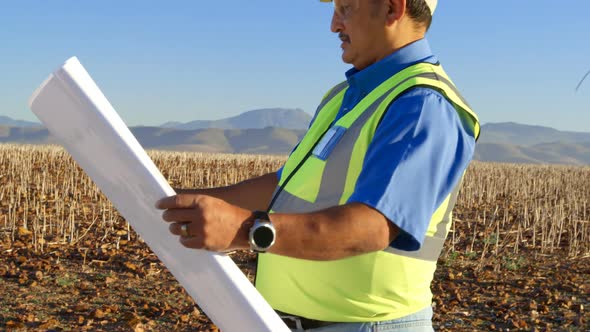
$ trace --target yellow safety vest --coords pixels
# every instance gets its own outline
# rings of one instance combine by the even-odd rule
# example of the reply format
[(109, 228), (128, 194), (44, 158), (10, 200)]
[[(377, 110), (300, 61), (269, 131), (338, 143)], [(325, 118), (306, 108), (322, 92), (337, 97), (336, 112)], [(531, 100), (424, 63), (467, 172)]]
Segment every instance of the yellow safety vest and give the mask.
[[(385, 250), (333, 261), (312, 261), (270, 254), (259, 254), (256, 282), (257, 288), (274, 309), (312, 319), (340, 322), (360, 322), (388, 320), (403, 317), (431, 305), (432, 297), (430, 286), (436, 267), (436, 263), (451, 225), (452, 213), (460, 185), (459, 183), (433, 214), (421, 249), (413, 252), (402, 251), (390, 247)], [(271, 211), (278, 213), (304, 213), (345, 204), (353, 192), (368, 148), (381, 119), (391, 103), (406, 91), (415, 87), (427, 87), (440, 92), (455, 108), (465, 129), (477, 138), (480, 130), (478, 118), (461, 96), (440, 65), (421, 63), (409, 67), (388, 79), (366, 96), (351, 110), (331, 126), (341, 106), (345, 92), (348, 87), (346, 82), (337, 85), (324, 98), (318, 109), (317, 117), (300, 143), (290, 156), (283, 169), (278, 186), (283, 186), (290, 174), (295, 172), (276, 199)], [(340, 140), (327, 158), (319, 158), (310, 152), (318, 145), (322, 145), (337, 132)], [(288, 237), (288, 233), (276, 235)]]

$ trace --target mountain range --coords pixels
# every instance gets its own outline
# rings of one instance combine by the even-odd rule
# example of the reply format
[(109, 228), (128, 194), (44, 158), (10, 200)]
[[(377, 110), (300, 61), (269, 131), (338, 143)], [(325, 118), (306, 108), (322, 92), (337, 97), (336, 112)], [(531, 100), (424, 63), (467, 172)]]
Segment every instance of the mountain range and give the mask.
[(306, 129), (311, 120), (311, 116), (307, 113), (300, 109), (271, 108), (273, 109), (260, 109), (245, 112), (236, 116), (218, 120), (198, 120), (185, 123), (175, 122), (169, 122), (165, 123), (160, 127), (188, 130), (211, 128), (226, 129), (260, 129), (270, 127), (290, 129)]
[(520, 124), (512, 122), (504, 123), (492, 123), (482, 125), (480, 138), (478, 143), (484, 143), (507, 144), (526, 146), (528, 147), (544, 143), (553, 142), (571, 143), (590, 142), (590, 132), (578, 132), (560, 131), (552, 128), (546, 127)]
[(39, 123), (21, 120), (15, 120), (9, 117), (0, 115), (0, 125), (18, 127), (38, 127), (42, 125)]
[[(186, 123), (170, 122), (158, 127), (139, 126), (130, 128), (144, 148), (151, 149), (224, 153), (273, 154), (288, 154), (303, 136), (311, 119), (310, 115), (298, 109), (282, 109), (278, 108), (249, 111), (234, 117), (211, 121), (194, 121)], [(489, 123), (482, 126), (481, 135), (477, 145), (474, 158), (481, 161), (524, 163), (540, 163), (582, 165), (590, 165), (590, 133), (561, 131), (547, 127), (509, 123)], [(0, 143), (57, 144), (56, 140), (38, 123), (16, 120), (0, 116)]]
[(484, 161), (522, 163), (539, 163), (585, 165), (590, 165), (590, 132), (577, 132), (561, 131), (547, 127), (518, 124), (511, 122), (506, 123), (492, 123), (483, 125), (481, 129), (481, 136), (477, 144), (474, 159)]

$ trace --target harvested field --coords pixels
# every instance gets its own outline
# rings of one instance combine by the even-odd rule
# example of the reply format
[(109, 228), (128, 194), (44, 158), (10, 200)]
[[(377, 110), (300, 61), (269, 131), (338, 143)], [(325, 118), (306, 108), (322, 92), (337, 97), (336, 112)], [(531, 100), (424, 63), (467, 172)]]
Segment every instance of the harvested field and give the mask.
[[(164, 267), (62, 148), (2, 144), (0, 148), (0, 307), (0, 329), (22, 331), (212, 331), (216, 329)], [(590, 325), (590, 167), (578, 167), (498, 164), (474, 162), (468, 170), (455, 212), (455, 222), (440, 259), (433, 286), (436, 328), (441, 331), (549, 331), (589, 331)], [(173, 187), (205, 187), (225, 185), (278, 169), (285, 159), (281, 157), (220, 155), (160, 152), (149, 153)], [(254, 256), (247, 252), (235, 252), (230, 255), (251, 280)]]

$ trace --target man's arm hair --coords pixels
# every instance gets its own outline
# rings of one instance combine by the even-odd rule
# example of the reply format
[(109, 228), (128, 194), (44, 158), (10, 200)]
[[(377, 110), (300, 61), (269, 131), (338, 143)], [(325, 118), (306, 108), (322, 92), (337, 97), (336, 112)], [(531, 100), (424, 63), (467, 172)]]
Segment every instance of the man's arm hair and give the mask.
[[(276, 242), (269, 252), (280, 255), (309, 260), (335, 260), (382, 250), (388, 247), (391, 242), (395, 239), (399, 232), (399, 228), (392, 222), (388, 220), (378, 211), (366, 205), (359, 203), (351, 203), (318, 211), (302, 214), (271, 214), (270, 218), (275, 226), (277, 234)], [(241, 237), (244, 242), (247, 238), (245, 232)]]
[(261, 176), (246, 180), (230, 186), (204, 189), (175, 189), (178, 194), (199, 194), (212, 196), (223, 200), (229, 203), (251, 211), (258, 210), (266, 210), (271, 199), (274, 191), (278, 183), (278, 177), (276, 172), (272, 172)]

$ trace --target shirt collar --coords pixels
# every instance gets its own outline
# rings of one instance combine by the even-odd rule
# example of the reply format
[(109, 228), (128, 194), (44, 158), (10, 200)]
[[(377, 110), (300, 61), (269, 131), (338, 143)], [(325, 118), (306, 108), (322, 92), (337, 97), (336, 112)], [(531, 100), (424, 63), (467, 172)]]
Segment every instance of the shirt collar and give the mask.
[(432, 53), (428, 42), (425, 38), (414, 42), (402, 48), (373, 64), (359, 71), (355, 68), (350, 69), (346, 73), (347, 80), (351, 89), (356, 89), (364, 95), (366, 95), (386, 80), (404, 69), (414, 64), (421, 62), (437, 63), (438, 59)]

